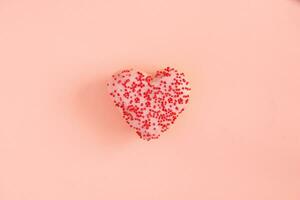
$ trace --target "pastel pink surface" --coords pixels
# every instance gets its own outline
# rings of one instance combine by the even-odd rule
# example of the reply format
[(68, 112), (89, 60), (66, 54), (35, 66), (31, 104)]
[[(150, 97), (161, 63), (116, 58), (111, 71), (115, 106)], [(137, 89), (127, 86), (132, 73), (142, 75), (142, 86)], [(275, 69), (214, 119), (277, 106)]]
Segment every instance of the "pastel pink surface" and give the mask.
[[(165, 199), (180, 200), (184, 199), (235, 200), (300, 200), (300, 169), (300, 92), (300, 2), (296, 0), (278, 0), (180, 1), (162, 0), (144, 1), (130, 0), (126, 1), (66, 0), (57, 1), (17, 0), (1, 0), (0, 5), (0, 163), (0, 200), (10, 200), (117, 199), (139, 200)], [(173, 66), (187, 74), (193, 87), (189, 108), (168, 132), (158, 140), (148, 142), (138, 139), (115, 109), (106, 91), (105, 81), (116, 71), (131, 66), (150, 73), (167, 65)]]

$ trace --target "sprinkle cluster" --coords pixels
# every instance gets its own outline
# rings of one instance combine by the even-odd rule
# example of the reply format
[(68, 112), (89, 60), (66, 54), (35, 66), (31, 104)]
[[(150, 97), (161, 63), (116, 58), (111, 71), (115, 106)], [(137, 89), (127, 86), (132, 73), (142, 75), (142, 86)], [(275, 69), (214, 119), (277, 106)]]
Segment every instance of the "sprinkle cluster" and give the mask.
[(166, 131), (170, 125), (174, 123), (180, 113), (184, 111), (186, 105), (189, 101), (189, 93), (191, 89), (189, 86), (189, 82), (185, 79), (185, 75), (172, 68), (168, 67), (163, 70), (157, 71), (155, 75), (151, 76), (141, 72), (133, 70), (124, 70), (119, 73), (112, 76), (112, 80), (107, 84), (110, 95), (113, 97), (114, 103), (122, 111), (123, 117), (130, 126), (135, 129), (137, 133), (142, 139), (149, 140), (159, 138), (160, 134)]

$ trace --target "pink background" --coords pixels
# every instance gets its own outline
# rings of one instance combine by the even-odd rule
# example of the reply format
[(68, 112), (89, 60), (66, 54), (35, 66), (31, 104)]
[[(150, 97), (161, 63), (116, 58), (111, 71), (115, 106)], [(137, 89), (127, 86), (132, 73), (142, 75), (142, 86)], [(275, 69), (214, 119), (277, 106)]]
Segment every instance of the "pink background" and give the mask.
[[(125, 1), (107, 0), (0, 0), (0, 200), (95, 200), (104, 199), (153, 200), (157, 199), (166, 200), (300, 200), (300, 192), (300, 0), (230, 0), (224, 1), (184, 0), (129, 0)], [(193, 86), (192, 98), (187, 110), (167, 134), (157, 141), (147, 142), (140, 140), (122, 119), (106, 92), (104, 82), (112, 73), (127, 66), (132, 66), (147, 72), (152, 72), (166, 65), (174, 66), (187, 74)]]

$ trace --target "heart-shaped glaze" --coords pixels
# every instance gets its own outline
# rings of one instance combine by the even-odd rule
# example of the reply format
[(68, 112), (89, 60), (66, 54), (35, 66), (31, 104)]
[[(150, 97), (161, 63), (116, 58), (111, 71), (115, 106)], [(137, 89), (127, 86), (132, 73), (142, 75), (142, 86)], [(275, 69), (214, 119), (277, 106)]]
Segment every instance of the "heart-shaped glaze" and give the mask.
[(134, 70), (125, 70), (112, 76), (112, 80), (107, 84), (110, 94), (113, 98), (115, 105), (122, 111), (123, 117), (130, 126), (135, 129), (137, 133), (142, 139), (149, 140), (159, 138), (160, 134), (166, 131), (175, 121), (180, 113), (184, 111), (186, 105), (189, 101), (189, 93), (191, 89), (189, 83), (186, 79), (184, 74), (179, 72), (173, 68), (168, 67), (163, 70), (159, 71), (153, 76)]

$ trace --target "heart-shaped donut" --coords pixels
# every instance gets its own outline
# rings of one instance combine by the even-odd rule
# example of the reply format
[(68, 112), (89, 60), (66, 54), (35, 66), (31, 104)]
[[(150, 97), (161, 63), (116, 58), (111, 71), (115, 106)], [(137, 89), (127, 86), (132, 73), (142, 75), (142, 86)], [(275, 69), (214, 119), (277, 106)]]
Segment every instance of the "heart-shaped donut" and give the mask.
[(123, 117), (130, 126), (135, 129), (137, 134), (143, 139), (148, 140), (159, 138), (160, 134), (166, 131), (170, 126), (184, 110), (186, 105), (189, 101), (189, 95), (191, 88), (189, 87), (189, 83), (186, 79), (184, 73), (179, 72), (173, 68), (168, 67), (163, 70), (157, 71), (154, 77), (145, 73), (134, 70), (124, 70), (112, 76), (112, 79), (107, 84), (109, 91), (109, 93), (112, 97), (116, 106), (121, 110)]

